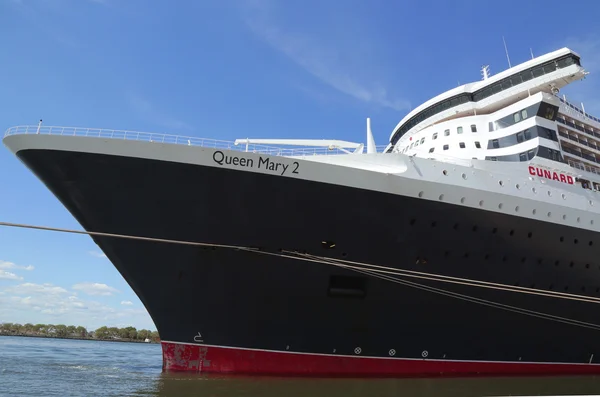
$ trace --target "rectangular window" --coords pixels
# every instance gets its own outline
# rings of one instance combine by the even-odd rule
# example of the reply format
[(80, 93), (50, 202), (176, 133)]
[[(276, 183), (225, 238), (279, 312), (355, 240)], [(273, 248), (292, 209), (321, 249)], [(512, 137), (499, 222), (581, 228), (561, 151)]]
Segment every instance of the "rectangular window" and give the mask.
[(519, 154), (519, 159), (521, 162), (526, 161), (527, 161), (527, 153), (524, 152)]
[[(464, 127), (461, 126), (457, 127), (457, 132), (458, 134), (462, 134), (463, 132), (463, 128)], [(448, 136), (449, 134), (449, 130), (447, 130), (448, 132)]]
[(524, 121), (528, 116), (527, 109), (523, 109), (521, 112), (521, 117)]
[(480, 149), (481, 147), (480, 143), (479, 141), (475, 141), (475, 144), (476, 148)]
[[(448, 136), (450, 135), (450, 131), (451, 130), (447, 129), (444, 131), (444, 136)], [(459, 133), (461, 133), (460, 131)]]
[(443, 146), (443, 150), (448, 150), (449, 146), (448, 144), (447, 144)]
[(477, 132), (477, 128), (476, 125), (472, 124), (474, 125), (471, 125), (471, 130), (473, 133)]
[(514, 121), (514, 123), (519, 123), (517, 122), (521, 121), (520, 113), (516, 113), (513, 115)]
[(459, 144), (460, 148), (465, 148), (465, 143), (464, 142), (460, 142)]
[(496, 139), (492, 140), (493, 149), (494, 148), (499, 148), (499, 143), (498, 139)]
[(523, 132), (520, 132), (516, 134), (517, 139), (517, 143), (520, 143), (524, 141), (524, 136)]
[(530, 129), (526, 129), (524, 132), (524, 139), (527, 140), (531, 139), (531, 133)]
[(494, 130), (494, 124), (493, 122), (489, 122), (489, 132), (493, 132)]

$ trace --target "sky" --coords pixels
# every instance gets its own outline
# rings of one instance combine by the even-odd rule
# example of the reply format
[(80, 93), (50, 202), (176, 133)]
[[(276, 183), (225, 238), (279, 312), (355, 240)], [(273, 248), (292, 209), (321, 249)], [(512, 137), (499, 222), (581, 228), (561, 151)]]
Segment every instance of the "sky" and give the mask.
[[(412, 108), (457, 85), (480, 80), (480, 66), (488, 64), (492, 75), (508, 68), (503, 36), (513, 65), (568, 45), (582, 56), (582, 65), (590, 72), (586, 79), (562, 90), (573, 103), (583, 102), (587, 112), (600, 117), (600, 35), (596, 16), (600, 14), (600, 2), (588, 2), (569, 19), (561, 18), (565, 1), (487, 1), (279, 0), (176, 0), (0, 0), (0, 131), (16, 125), (36, 124), (40, 118), (47, 125), (124, 129), (228, 140), (240, 138), (326, 138), (366, 142), (366, 117), (370, 117), (376, 145), (385, 145), (394, 127)], [(82, 325), (91, 330), (103, 325), (156, 329), (144, 307), (119, 273), (88, 236), (0, 227), (0, 321)], [(0, 221), (74, 229), (82, 228), (58, 201), (3, 145), (0, 150)]]

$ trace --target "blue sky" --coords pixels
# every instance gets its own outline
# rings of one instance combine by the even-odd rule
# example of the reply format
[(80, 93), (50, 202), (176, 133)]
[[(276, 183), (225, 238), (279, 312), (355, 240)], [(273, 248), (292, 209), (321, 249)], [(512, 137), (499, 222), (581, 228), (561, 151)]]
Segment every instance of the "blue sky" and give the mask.
[[(508, 68), (501, 36), (505, 36), (513, 66), (530, 58), (530, 48), (536, 56), (567, 45), (580, 53), (590, 76), (563, 91), (573, 102), (583, 102), (588, 112), (600, 116), (600, 33), (597, 27), (600, 3), (589, 2), (570, 19), (561, 18), (565, 2), (405, 1), (363, 0), (237, 1), (0, 0), (0, 129), (44, 120), (44, 124), (138, 130), (229, 140), (247, 137), (331, 138), (365, 142), (365, 119), (370, 116), (377, 145), (385, 144), (394, 126), (407, 112), (429, 98), (455, 86), (480, 79), (480, 66), (489, 64), (492, 75)], [(89, 237), (0, 227), (0, 322), (65, 323), (95, 328), (103, 324), (155, 329), (146, 311), (123, 279)], [(81, 229), (68, 212), (4, 146), (0, 151), (0, 221)]]

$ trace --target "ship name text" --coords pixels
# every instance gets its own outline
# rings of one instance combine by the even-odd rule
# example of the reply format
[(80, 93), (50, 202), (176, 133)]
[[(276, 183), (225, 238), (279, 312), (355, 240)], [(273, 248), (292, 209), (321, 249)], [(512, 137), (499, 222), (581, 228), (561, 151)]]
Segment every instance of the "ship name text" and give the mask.
[(573, 176), (571, 176), (540, 168), (539, 167), (529, 166), (528, 168), (530, 175), (542, 177), (549, 179), (558, 181), (569, 184), (574, 184)]
[(291, 164), (286, 164), (283, 162), (279, 162), (273, 161), (271, 157), (266, 157), (260, 156), (256, 162), (255, 159), (236, 156), (225, 155), (222, 151), (215, 151), (213, 154), (213, 161), (220, 165), (230, 165), (242, 167), (262, 169), (275, 172), (282, 176), (287, 173), (298, 174), (299, 164), (296, 160)]

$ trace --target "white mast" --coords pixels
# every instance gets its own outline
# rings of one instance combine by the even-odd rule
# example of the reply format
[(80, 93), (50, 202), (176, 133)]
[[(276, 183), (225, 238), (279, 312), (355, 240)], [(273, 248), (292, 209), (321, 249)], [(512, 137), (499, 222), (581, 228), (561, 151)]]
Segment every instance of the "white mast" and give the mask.
[(367, 153), (376, 153), (376, 147), (371, 129), (370, 122), (370, 118), (367, 118)]

